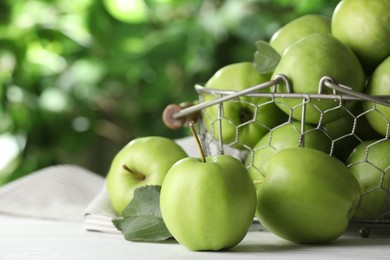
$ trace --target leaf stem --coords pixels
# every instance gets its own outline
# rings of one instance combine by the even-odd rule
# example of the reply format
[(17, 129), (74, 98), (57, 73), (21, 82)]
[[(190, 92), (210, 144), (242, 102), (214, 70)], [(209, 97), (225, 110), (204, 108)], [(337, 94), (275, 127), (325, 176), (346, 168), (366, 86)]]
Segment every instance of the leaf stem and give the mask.
[(202, 162), (206, 162), (204, 151), (202, 147), (201, 143), (195, 130), (194, 123), (194, 121), (192, 120), (190, 121), (189, 122), (189, 126), (198, 146), (200, 153)]

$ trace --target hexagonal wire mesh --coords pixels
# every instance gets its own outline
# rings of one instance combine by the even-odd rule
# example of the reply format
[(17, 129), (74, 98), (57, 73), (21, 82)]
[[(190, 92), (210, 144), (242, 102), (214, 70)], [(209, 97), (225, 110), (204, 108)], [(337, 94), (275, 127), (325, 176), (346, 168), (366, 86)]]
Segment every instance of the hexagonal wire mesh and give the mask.
[[(357, 211), (359, 218), (353, 218), (350, 222), (360, 225), (362, 236), (368, 236), (370, 228), (390, 228), (390, 145), (389, 134), (390, 124), (387, 118), (377, 107), (382, 106), (390, 106), (390, 96), (369, 96), (353, 90), (347, 86), (335, 83), (330, 77), (324, 76), (319, 83), (318, 94), (306, 94), (292, 93), (288, 78), (283, 75), (278, 75), (274, 79), (259, 85), (240, 91), (215, 90), (196, 85), (200, 103), (176, 113), (176, 119), (200, 110), (199, 127), (199, 135), (206, 155), (227, 154), (234, 156), (244, 162), (249, 171), (256, 171), (260, 177), (264, 177), (262, 165), (266, 158), (282, 148), (294, 146), (303, 146), (321, 150), (343, 161), (350, 169), (355, 171), (357, 177), (367, 182), (361, 195)], [(370, 114), (375, 114), (384, 129), (380, 134), (371, 127), (366, 118)], [(283, 82), (287, 87), (287, 93), (277, 93), (277, 86)], [(266, 112), (271, 113), (276, 107), (279, 111), (284, 110), (283, 116), (274, 111), (270, 118), (262, 117)], [(380, 201), (376, 204), (369, 200), (373, 197), (379, 197)], [(271, 88), (270, 94), (257, 91), (266, 88)], [(330, 94), (323, 94), (325, 86), (332, 90)], [(307, 114), (317, 114), (314, 119), (307, 120)], [(325, 101), (332, 104), (324, 108), (321, 102)], [(273, 106), (273, 109), (265, 109), (266, 106)], [(276, 121), (274, 117), (280, 117)]]

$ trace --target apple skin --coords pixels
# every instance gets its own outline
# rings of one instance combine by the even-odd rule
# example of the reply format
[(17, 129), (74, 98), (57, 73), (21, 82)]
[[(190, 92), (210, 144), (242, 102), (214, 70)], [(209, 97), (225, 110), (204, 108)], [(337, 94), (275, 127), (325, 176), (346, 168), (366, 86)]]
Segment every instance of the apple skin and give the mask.
[[(318, 86), (322, 77), (327, 76), (331, 77), (338, 83), (346, 85), (357, 91), (362, 91), (365, 84), (365, 78), (363, 69), (359, 61), (351, 49), (329, 34), (317, 33), (305, 37), (287, 49), (282, 56), (280, 61), (274, 71), (273, 77), (279, 74), (283, 74), (288, 77), (293, 93), (297, 93), (314, 94), (318, 93)], [(336, 120), (345, 114), (345, 109), (333, 109), (339, 106), (340, 102), (332, 100), (317, 100), (313, 99), (306, 106), (306, 123), (318, 124), (321, 117), (322, 123), (327, 123)], [(302, 108), (302, 98), (276, 98), (276, 105), (287, 114), (292, 114), (293, 119), (301, 120)], [(287, 93), (286, 85), (283, 83), (278, 85), (277, 92)], [(323, 87), (323, 93), (331, 94), (333, 90)], [(327, 111), (322, 118), (321, 113)], [(354, 102), (348, 102), (347, 107)]]
[[(246, 162), (245, 164), (249, 169), (251, 176), (256, 176), (253, 180), (261, 180), (265, 175), (268, 162), (272, 156), (281, 150), (292, 147), (297, 147), (300, 145), (301, 135), (300, 137), (301, 122), (295, 121), (287, 122), (275, 127), (260, 140), (253, 148), (253, 162), (251, 155), (246, 158)], [(331, 146), (331, 141), (329, 137), (327, 137), (325, 133), (311, 125), (305, 124), (305, 131), (303, 135), (305, 147), (316, 149), (330, 154)]]
[[(166, 174), (172, 165), (181, 159), (188, 156), (183, 149), (171, 139), (158, 136), (150, 136), (137, 138), (131, 141), (117, 153), (113, 160), (106, 178), (106, 185), (108, 196), (115, 211), (120, 214), (132, 199), (136, 188), (147, 185), (161, 185)], [(123, 168), (124, 164), (131, 170), (144, 175), (143, 180)]]
[(272, 47), (281, 55), (282, 55), (285, 50), (299, 40), (308, 35), (316, 33), (331, 33), (331, 20), (327, 17), (321, 15), (313, 14), (309, 14), (297, 18), (286, 24), (273, 34), (269, 42)]
[[(216, 140), (220, 140), (219, 133), (219, 122), (221, 123), (223, 143), (238, 149), (244, 149), (247, 147), (251, 147), (264, 135), (273, 127), (286, 120), (286, 115), (272, 102), (270, 98), (254, 97), (246, 97), (240, 97), (240, 100), (227, 101), (223, 103), (223, 116), (221, 120), (218, 119), (219, 105), (212, 106), (204, 110), (203, 119), (204, 124), (207, 130)], [(239, 91), (266, 82), (270, 80), (270, 74), (258, 74), (254, 68), (252, 62), (241, 62), (228, 65), (219, 70), (209, 79), (205, 85), (206, 88), (221, 90), (226, 90)], [(216, 96), (208, 94), (203, 94), (204, 101), (215, 100)], [(270, 92), (270, 89), (265, 89), (260, 92)]]
[(383, 217), (387, 212), (386, 218), (390, 218), (390, 198), (389, 194), (390, 190), (390, 177), (389, 173), (390, 161), (390, 140), (386, 139), (380, 140), (369, 140), (357, 145), (348, 158), (347, 163), (353, 176), (356, 178), (361, 188), (361, 198), (357, 209), (354, 215), (354, 218), (362, 219), (373, 219)]
[(339, 2), (334, 11), (332, 17), (332, 34), (337, 38), (350, 47), (357, 55), (364, 67), (368, 76), (377, 65), (390, 55), (390, 7), (390, 1), (386, 0), (344, 0)]
[[(259, 196), (262, 185), (261, 181), (264, 179), (269, 161), (275, 154), (284, 149), (294, 147), (299, 147), (301, 138), (300, 133), (301, 123), (296, 121), (295, 121), (282, 124), (274, 128), (259, 141), (255, 146), (252, 153), (249, 153), (245, 161), (245, 164), (249, 172), (251, 177), (255, 184), (257, 196)], [(329, 154), (331, 150), (331, 141), (324, 132), (311, 126), (311, 125), (305, 125), (304, 140), (304, 147), (320, 150)], [(255, 214), (258, 214), (259, 209), (258, 207)]]
[(273, 156), (268, 164), (267, 173), (258, 197), (259, 212), (258, 217), (260, 222), (266, 229), (283, 238), (292, 242), (306, 244), (325, 243), (333, 241), (344, 233), (355, 210), (360, 194), (359, 184), (342, 162), (324, 152), (309, 148), (298, 148), (286, 148)]
[(363, 102), (356, 102), (346, 115), (330, 123), (326, 124), (324, 128), (330, 137), (334, 140), (333, 147), (333, 151), (332, 155), (344, 162), (345, 162), (352, 151), (361, 141), (372, 139), (381, 138), (381, 135), (374, 130), (369, 123), (364, 113), (363, 106)]
[(166, 176), (161, 189), (160, 198), (160, 206), (163, 219), (169, 231), (178, 242), (190, 250), (197, 251), (209, 250), (214, 251), (231, 248), (238, 244), (246, 235), (253, 220), (256, 204), (256, 192), (252, 181), (244, 165), (237, 159), (228, 155), (217, 155), (213, 157), (206, 157), (206, 162), (190, 157), (181, 160), (171, 167)]
[[(369, 83), (365, 92), (370, 95), (390, 95), (390, 55), (376, 68), (371, 76)], [(390, 107), (382, 105), (376, 104), (373, 111), (373, 103), (369, 102), (364, 102), (363, 105), (365, 111), (371, 111), (366, 113), (366, 117), (372, 127), (379, 133), (383, 136), (386, 136), (387, 132), (388, 123), (390, 120)]]

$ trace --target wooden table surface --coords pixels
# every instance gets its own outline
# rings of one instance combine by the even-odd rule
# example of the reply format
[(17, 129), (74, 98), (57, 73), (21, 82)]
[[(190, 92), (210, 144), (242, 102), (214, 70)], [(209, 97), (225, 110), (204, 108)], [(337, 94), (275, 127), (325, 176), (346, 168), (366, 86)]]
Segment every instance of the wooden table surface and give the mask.
[(323, 259), (390, 259), (390, 232), (374, 232), (367, 238), (360, 237), (357, 230), (351, 230), (332, 243), (325, 245), (298, 245), (281, 239), (266, 231), (260, 231), (260, 227), (255, 223), (243, 241), (232, 250), (221, 252), (192, 252), (173, 241), (162, 243), (128, 242), (120, 235), (84, 231), (82, 222), (51, 221), (47, 220), (0, 215), (0, 260), (48, 259), (52, 260), (65, 259), (106, 259), (110, 260), (125, 259), (235, 259), (239, 258), (258, 259), (312, 259), (316, 260)]

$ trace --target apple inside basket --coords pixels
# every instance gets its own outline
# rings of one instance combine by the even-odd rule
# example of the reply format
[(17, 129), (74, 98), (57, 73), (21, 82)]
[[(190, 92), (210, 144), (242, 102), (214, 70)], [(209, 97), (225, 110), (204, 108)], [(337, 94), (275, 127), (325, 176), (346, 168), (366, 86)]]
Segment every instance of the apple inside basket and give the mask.
[[(317, 225), (321, 225), (321, 221), (338, 211), (345, 216), (345, 223), (363, 223), (367, 226), (382, 223), (390, 224), (389, 174), (385, 172), (390, 168), (390, 142), (387, 128), (388, 120), (383, 111), (389, 106), (387, 96), (371, 96), (337, 83), (327, 76), (323, 77), (318, 84), (319, 94), (292, 93), (288, 78), (283, 75), (277, 75), (274, 79), (239, 91), (213, 89), (198, 85), (195, 88), (199, 95), (200, 102), (177, 113), (181, 116), (198, 112), (199, 134), (207, 155), (224, 154), (231, 155), (241, 160), (245, 165), (256, 186), (258, 198), (257, 216), (262, 223), (267, 223), (267, 217), (261, 214), (261, 207), (266, 208), (269, 202), (261, 204), (261, 199), (267, 196), (261, 193), (262, 187), (272, 186), (272, 192), (283, 195), (287, 199), (278, 201), (279, 209), (285, 213), (290, 209), (296, 212), (301, 205), (326, 205), (317, 198), (327, 198), (323, 194), (334, 194), (328, 198), (336, 208), (326, 210), (328, 214), (314, 208), (309, 210), (319, 219)], [(324, 171), (331, 184), (323, 191), (319, 188), (311, 191), (317, 194), (310, 194), (307, 187), (318, 185), (307, 181), (309, 178), (290, 180), (289, 184), (295, 187), (290, 192), (295, 193), (295, 197), (288, 194), (288, 188), (279, 183), (280, 190), (276, 191), (268, 179), (285, 179), (280, 171), (283, 167), (291, 176), (296, 172), (310, 172), (310, 161), (316, 165), (314, 175)], [(340, 170), (333, 170), (342, 164), (354, 178), (346, 179), (344, 185), (340, 186)], [(381, 125), (387, 129), (380, 130), (374, 126), (369, 117), (384, 121)], [(355, 180), (359, 186), (358, 197), (353, 191), (347, 196), (347, 190), (353, 190)], [(301, 148), (309, 151), (309, 156), (295, 157), (302, 152), (293, 149)], [(337, 203), (337, 198), (345, 202), (347, 197), (351, 200), (348, 207), (342, 207), (343, 203)], [(313, 110), (318, 121), (306, 120)], [(281, 83), (288, 91), (284, 93), (276, 91)], [(265, 226), (272, 230), (273, 226), (272, 221)], [(274, 156), (287, 149), (284, 155)], [(268, 208), (270, 220), (274, 216)], [(332, 159), (319, 160), (323, 156)], [(336, 224), (332, 230), (337, 234)], [(292, 202), (302, 200), (299, 205)], [(296, 191), (301, 187), (302, 194)], [(274, 226), (280, 226), (279, 220)], [(275, 162), (274, 157), (281, 161)], [(291, 158), (296, 158), (291, 164)], [(325, 107), (321, 102), (326, 102)], [(307, 185), (305, 190), (303, 183)], [(291, 217), (287, 222), (291, 223)]]

